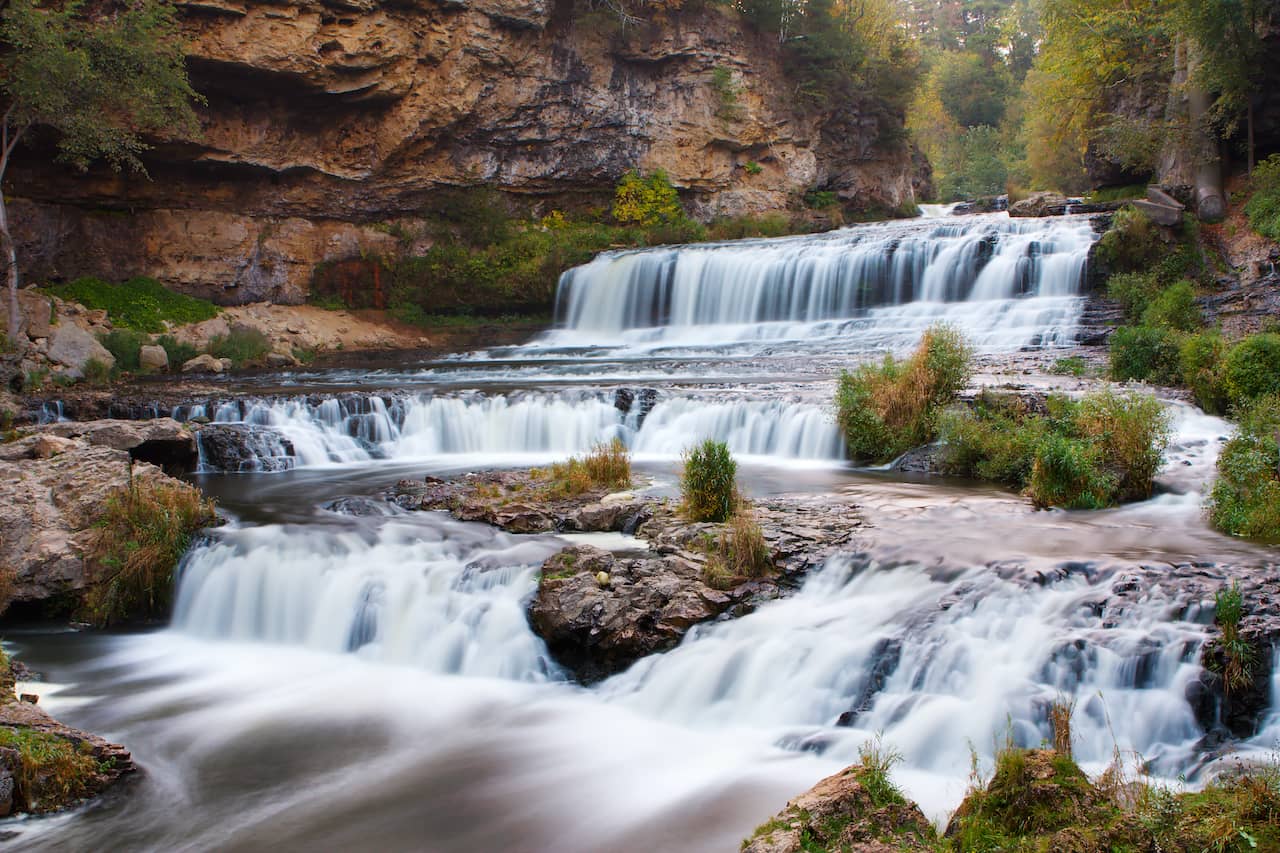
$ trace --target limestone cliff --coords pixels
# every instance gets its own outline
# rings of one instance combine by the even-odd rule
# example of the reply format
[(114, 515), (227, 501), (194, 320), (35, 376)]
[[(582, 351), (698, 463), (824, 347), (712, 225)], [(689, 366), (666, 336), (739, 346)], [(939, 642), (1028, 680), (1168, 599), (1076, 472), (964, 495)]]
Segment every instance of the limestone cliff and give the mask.
[(84, 176), (53, 166), (35, 150), (12, 169), (13, 214), (27, 275), (41, 277), (153, 275), (174, 288), (229, 303), (263, 299), (294, 303), (304, 297), (315, 263), (393, 249), (394, 240), (373, 225), (422, 214), (444, 188), (485, 184), (498, 188), (513, 205), (532, 212), (604, 205), (616, 180), (629, 168), (665, 169), (699, 218), (781, 209), (812, 188), (835, 191), (849, 209), (895, 208), (912, 202), (928, 171), (903, 142), (900, 117), (873, 99), (831, 111), (800, 107), (777, 40), (759, 34), (733, 12), (717, 6), (623, 27), (605, 12), (584, 14), (571, 0), (178, 0), (189, 45), (191, 80), (208, 99), (201, 138), (161, 140), (147, 160), (150, 179), (98, 170)]

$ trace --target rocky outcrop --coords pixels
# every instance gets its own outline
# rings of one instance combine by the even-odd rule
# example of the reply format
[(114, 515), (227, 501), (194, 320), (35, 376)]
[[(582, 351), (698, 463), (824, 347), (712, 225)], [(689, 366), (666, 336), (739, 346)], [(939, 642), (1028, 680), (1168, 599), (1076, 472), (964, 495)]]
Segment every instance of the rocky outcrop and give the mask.
[(109, 419), (84, 422), (60, 422), (37, 427), (40, 433), (81, 440), (88, 444), (127, 452), (134, 461), (150, 463), (172, 474), (186, 473), (194, 470), (197, 459), (197, 446), (195, 437), (188, 427), (170, 418), (157, 418), (143, 421)]
[(613, 185), (627, 169), (665, 169), (698, 218), (781, 209), (815, 187), (835, 193), (851, 210), (910, 206), (926, 170), (902, 140), (902, 119), (872, 97), (831, 110), (802, 108), (782, 48), (725, 6), (708, 4), (624, 28), (605, 10), (588, 13), (568, 0), (511, 3), (432, 0), (411, 4), (377, 1), (333, 5), (315, 0), (186, 0), (180, 3), (193, 83), (208, 99), (201, 138), (163, 140), (146, 156), (150, 180), (97, 168), (86, 176), (53, 165), (43, 151), (29, 153), (11, 167), (12, 217), (26, 274), (37, 278), (154, 276), (173, 288), (233, 305), (262, 300), (297, 302), (305, 296), (316, 263), (398, 252), (399, 240), (381, 223), (413, 219), (451, 204), (441, 189), (489, 185), (525, 211), (596, 209), (607, 204)]
[(752, 837), (743, 842), (742, 853), (799, 853), (817, 850), (844, 851), (848, 853), (903, 853), (936, 850), (936, 832), (917, 805), (875, 783), (868, 785), (868, 775), (878, 772), (857, 764), (822, 780), (810, 790), (791, 800), (779, 814), (758, 828)]
[(202, 471), (238, 473), (245, 472), (277, 472), (291, 469), (296, 463), (294, 445), (279, 431), (271, 428), (240, 424), (206, 424), (194, 426)]
[(194, 440), (171, 420), (157, 425), (116, 422), (93, 424), (56, 424), (35, 434), (0, 445), (0, 578), (11, 586), (5, 601), (34, 602), (73, 598), (86, 584), (86, 548), (109, 495), (136, 482), (163, 480), (166, 476), (160, 467), (135, 459), (133, 453), (169, 455), (180, 447), (194, 453)]

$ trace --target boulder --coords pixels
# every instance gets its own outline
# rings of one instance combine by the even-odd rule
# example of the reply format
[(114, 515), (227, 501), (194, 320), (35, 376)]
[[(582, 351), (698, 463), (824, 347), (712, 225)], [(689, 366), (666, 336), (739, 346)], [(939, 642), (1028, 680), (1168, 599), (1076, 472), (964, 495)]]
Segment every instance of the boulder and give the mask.
[[(52, 310), (49, 298), (31, 289), (21, 289), (18, 294), (20, 316), (19, 329), (28, 339), (35, 340), (49, 337), (52, 330)], [(7, 334), (8, 327), (9, 299), (6, 291), (0, 299), (0, 317), (5, 322), (3, 328)]]
[(812, 850), (837, 850), (849, 853), (903, 853), (936, 849), (936, 832), (915, 803), (906, 800), (895, 791), (886, 791), (881, 784), (866, 784), (876, 772), (858, 763), (821, 781), (811, 789), (792, 800), (776, 817), (762, 825), (741, 846), (742, 853), (799, 853)]
[(64, 320), (52, 328), (46, 355), (49, 361), (67, 368), (66, 373), (74, 378), (83, 378), (86, 363), (95, 359), (109, 368), (115, 367), (115, 358), (91, 334), (71, 321)]
[(291, 469), (296, 462), (294, 448), (291, 442), (275, 429), (241, 424), (207, 424), (198, 427), (196, 434), (202, 470), (209, 472), (276, 472)]
[(221, 373), (226, 369), (222, 361), (207, 353), (204, 353), (183, 363), (181, 370), (184, 374), (204, 372)]
[(266, 355), (265, 359), (267, 366), (278, 368), (296, 366), (300, 363), (292, 354), (278, 351), (272, 351)]
[(171, 418), (157, 418), (143, 421), (108, 419), (81, 422), (67, 421), (43, 425), (38, 428), (43, 435), (80, 439), (92, 445), (127, 451), (133, 459), (157, 465), (171, 473), (178, 474), (194, 470), (198, 450), (195, 438), (188, 428)]
[(168, 370), (169, 365), (168, 354), (162, 346), (154, 345), (145, 345), (141, 347), (139, 359), (141, 368), (145, 371), (152, 371), (159, 372)]
[(1060, 194), (1048, 191), (1035, 192), (1028, 197), (1009, 206), (1008, 212), (1010, 217), (1038, 217), (1060, 215), (1066, 212), (1068, 200)]

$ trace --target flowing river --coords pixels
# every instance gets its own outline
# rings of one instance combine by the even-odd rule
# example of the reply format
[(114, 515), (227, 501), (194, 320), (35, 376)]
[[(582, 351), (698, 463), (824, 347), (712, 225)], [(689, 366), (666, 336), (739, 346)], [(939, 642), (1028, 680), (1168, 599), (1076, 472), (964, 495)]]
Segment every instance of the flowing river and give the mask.
[[(607, 254), (562, 278), (556, 329), (527, 345), (418, 364), (269, 376), (175, 410), (254, 432), (253, 452), (233, 468), (207, 454), (198, 480), (234, 521), (200, 541), (184, 560), (171, 628), (158, 632), (109, 635), (33, 628), (6, 636), (21, 657), (49, 677), (40, 703), (68, 722), (127, 745), (145, 771), (141, 778), (78, 812), (7, 825), (5, 849), (686, 851), (729, 850), (793, 796), (856, 759), (859, 746), (877, 735), (905, 756), (894, 777), (931, 817), (942, 821), (965, 794), (972, 750), (986, 762), (1003, 740), (1034, 746), (1050, 738), (1044, 708), (1060, 696), (1076, 700), (1076, 757), (1099, 772), (1116, 752), (1142, 758), (1157, 778), (1196, 777), (1206, 759), (1188, 695), (1213, 604), (1154, 583), (1115, 620), (1098, 607), (1132, 571), (1197, 563), (1261, 564), (1269, 554), (1206, 528), (1200, 502), (1228, 423), (1170, 401), (1176, 435), (1154, 499), (1103, 512), (1035, 512), (1018, 496), (993, 487), (855, 469), (845, 459), (829, 406), (838, 369), (912, 347), (928, 324), (945, 319), (996, 360), (1025, 348), (1069, 345), (1081, 320), (1085, 259), (1094, 235), (1086, 217), (1017, 221), (999, 214), (875, 224), (815, 236)], [(560, 459), (615, 436), (626, 443), (657, 494), (673, 494), (680, 451), (704, 437), (723, 438), (742, 461), (742, 486), (752, 495), (800, 494), (863, 514), (873, 525), (866, 548), (833, 557), (794, 594), (741, 618), (697, 627), (680, 646), (587, 689), (569, 682), (524, 619), (540, 563), (574, 537), (519, 536), (368, 500), (398, 479)], [(1241, 748), (1265, 750), (1280, 733), (1278, 714)], [(642, 542), (587, 538), (609, 548), (634, 549)]]

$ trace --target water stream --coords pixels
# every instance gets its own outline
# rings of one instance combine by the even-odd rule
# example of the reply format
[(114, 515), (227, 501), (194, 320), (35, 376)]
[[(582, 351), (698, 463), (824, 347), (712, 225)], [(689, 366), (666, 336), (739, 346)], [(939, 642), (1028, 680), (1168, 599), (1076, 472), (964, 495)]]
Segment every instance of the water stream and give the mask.
[[(828, 408), (835, 369), (911, 346), (927, 323), (945, 317), (993, 353), (1067, 342), (1078, 319), (1090, 226), (1080, 217), (1017, 223), (1001, 215), (932, 219), (848, 228), (831, 235), (604, 255), (561, 282), (561, 327), (521, 350), (475, 354), (417, 371), (330, 372), (289, 392), (290, 378), (174, 412), (264, 434), (256, 473), (205, 472), (198, 480), (234, 520), (188, 553), (169, 630), (118, 636), (33, 629), (6, 637), (48, 679), (41, 703), (67, 720), (128, 745), (147, 772), (133, 784), (78, 812), (8, 825), (7, 849), (380, 849), (578, 851), (729, 850), (798, 792), (856, 759), (858, 747), (876, 733), (905, 756), (895, 778), (939, 821), (964, 795), (972, 749), (986, 761), (1003, 739), (1034, 746), (1047, 739), (1046, 703), (1065, 696), (1077, 701), (1076, 755), (1095, 772), (1118, 750), (1143, 757), (1158, 777), (1196, 776), (1203, 734), (1185, 697), (1210, 617), (1209, 604), (1156, 584), (1116, 621), (1099, 608), (1133, 567), (1215, 560), (1252, 565), (1267, 554), (1208, 530), (1200, 501), (1228, 423), (1171, 402), (1177, 433), (1155, 499), (1104, 512), (1034, 512), (1020, 497), (986, 485), (912, 480), (847, 464)], [(742, 459), (742, 486), (751, 495), (807, 493), (863, 513), (876, 525), (864, 548), (835, 556), (793, 595), (736, 620), (697, 627), (681, 646), (588, 689), (571, 684), (523, 617), (539, 563), (565, 543), (561, 536), (514, 536), (433, 513), (410, 513), (366, 500), (397, 479), (561, 458), (617, 436), (628, 444), (656, 493), (671, 493), (680, 451), (703, 437), (723, 438)], [(1280, 714), (1253, 741), (1280, 736)]]

